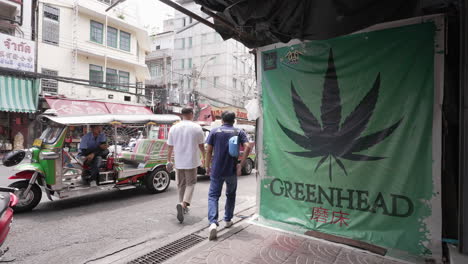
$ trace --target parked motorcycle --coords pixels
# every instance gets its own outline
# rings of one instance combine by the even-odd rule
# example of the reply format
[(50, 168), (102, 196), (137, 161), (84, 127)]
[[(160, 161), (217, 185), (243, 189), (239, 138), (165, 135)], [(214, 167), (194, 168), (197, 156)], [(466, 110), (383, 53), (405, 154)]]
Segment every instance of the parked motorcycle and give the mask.
[(4, 249), (1, 249), (2, 246), (5, 241), (10, 230), (10, 227), (13, 220), (13, 211), (12, 207), (13, 207), (17, 204), (19, 200), (14, 193), (19, 189), (14, 188), (4, 187), (0, 187), (0, 257), (2, 257), (8, 250), (8, 248)]

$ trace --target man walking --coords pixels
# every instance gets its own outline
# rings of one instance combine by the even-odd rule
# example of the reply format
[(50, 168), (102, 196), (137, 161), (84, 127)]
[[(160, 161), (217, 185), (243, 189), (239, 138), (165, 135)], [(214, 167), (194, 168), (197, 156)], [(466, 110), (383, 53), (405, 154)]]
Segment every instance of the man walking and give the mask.
[(194, 188), (197, 181), (197, 167), (201, 165), (200, 157), (200, 150), (203, 158), (205, 154), (204, 143), (204, 134), (201, 126), (193, 122), (193, 108), (182, 108), (182, 121), (175, 125), (170, 129), (167, 143), (169, 147), (168, 151), (167, 164), (169, 170), (172, 165), (172, 153), (174, 153), (177, 187), (178, 185), (179, 202), (176, 206), (177, 212), (177, 218), (181, 224), (184, 219), (184, 213), (188, 211), (188, 208), (191, 204)]
[[(232, 220), (234, 211), (237, 186), (237, 176), (241, 176), (241, 169), (245, 162), (250, 152), (250, 148), (246, 134), (241, 130), (233, 127), (235, 120), (235, 113), (230, 111), (225, 111), (222, 115), (223, 126), (212, 130), (209, 135), (206, 142), (208, 145), (206, 159), (205, 157), (207, 172), (210, 176), (210, 185), (208, 203), (208, 219), (210, 224), (209, 231), (209, 240), (213, 240), (217, 238), (218, 215), (218, 203), (222, 190), (224, 182), (226, 182), (226, 201), (224, 219), (226, 228), (230, 228), (233, 224)], [(244, 152), (238, 164), (238, 157), (231, 156), (229, 152), (229, 141), (234, 136), (238, 136), (238, 145), (244, 146)], [(213, 151), (214, 150), (213, 162), (210, 168)]]

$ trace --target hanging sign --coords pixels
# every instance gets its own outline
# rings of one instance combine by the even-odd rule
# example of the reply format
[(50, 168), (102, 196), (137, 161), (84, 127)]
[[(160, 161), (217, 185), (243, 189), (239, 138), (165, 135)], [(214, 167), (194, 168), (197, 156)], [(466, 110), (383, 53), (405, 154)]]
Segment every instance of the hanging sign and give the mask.
[(35, 45), (33, 41), (28, 40), (0, 33), (0, 67), (9, 68), (24, 71), (35, 72)]

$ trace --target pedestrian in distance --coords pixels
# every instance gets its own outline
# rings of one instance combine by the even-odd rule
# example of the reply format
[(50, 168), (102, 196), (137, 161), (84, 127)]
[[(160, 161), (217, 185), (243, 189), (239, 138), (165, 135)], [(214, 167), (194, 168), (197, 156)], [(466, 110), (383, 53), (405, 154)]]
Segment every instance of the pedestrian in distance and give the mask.
[[(218, 217), (218, 203), (224, 183), (226, 183), (226, 199), (224, 219), (225, 227), (229, 229), (233, 224), (232, 220), (234, 212), (237, 186), (237, 176), (241, 176), (241, 169), (244, 165), (250, 152), (250, 148), (246, 133), (240, 129), (234, 127), (235, 119), (235, 113), (230, 111), (226, 111), (222, 113), (222, 118), (223, 126), (212, 129), (206, 141), (207, 144), (206, 163), (207, 174), (210, 175), (210, 185), (208, 197), (208, 206), (209, 234), (209, 240), (213, 240), (217, 238)], [(239, 163), (239, 146), (245, 147)], [(211, 161), (213, 155), (213, 163)]]
[[(173, 167), (175, 167), (176, 173), (176, 179), (178, 190), (179, 202), (176, 206), (177, 214), (177, 218), (181, 224), (184, 220), (184, 214), (188, 212), (188, 209), (191, 204), (194, 189), (197, 182), (197, 169), (202, 163), (199, 157), (204, 157), (205, 153), (204, 142), (204, 134), (201, 126), (192, 121), (194, 116), (193, 109), (188, 107), (182, 109), (182, 121), (171, 127), (168, 137), (167, 143), (169, 147), (166, 167), (171, 172)], [(174, 152), (174, 165), (172, 162), (172, 155)]]

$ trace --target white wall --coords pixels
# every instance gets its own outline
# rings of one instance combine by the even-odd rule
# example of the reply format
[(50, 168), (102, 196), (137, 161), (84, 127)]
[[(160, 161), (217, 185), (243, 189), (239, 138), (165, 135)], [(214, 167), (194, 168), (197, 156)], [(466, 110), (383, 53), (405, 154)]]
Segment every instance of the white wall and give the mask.
[[(130, 83), (134, 84), (138, 81), (143, 82), (148, 75), (145, 69), (145, 55), (146, 49), (141, 45), (143, 29), (133, 30), (135, 26), (130, 23), (136, 23), (136, 16), (125, 15), (125, 20), (110, 17), (118, 15), (113, 14), (107, 19), (108, 25), (131, 34), (130, 52), (106, 46), (106, 35), (104, 30), (103, 44), (95, 43), (90, 40), (90, 20), (102, 23), (105, 29), (106, 20), (104, 9), (109, 6), (94, 0), (80, 0), (78, 16), (75, 20), (73, 5), (68, 1), (48, 0), (40, 2), (39, 11), (39, 34), (38, 71), (44, 68), (58, 71), (59, 76), (70, 77), (89, 80), (89, 64), (102, 65), (105, 77), (105, 67), (128, 72), (130, 73)], [(59, 83), (58, 93), (71, 98), (88, 99), (94, 99), (122, 103), (137, 103), (137, 96), (131, 95), (131, 102), (124, 101), (124, 97), (130, 94), (112, 90), (108, 90), (82, 85), (63, 83)], [(43, 42), (42, 28), (43, 20), (43, 2), (60, 9), (60, 34), (59, 45), (53, 45)], [(77, 47), (77, 58), (74, 64), (74, 47)], [(76, 31), (76, 46), (73, 37)], [(129, 92), (136, 92), (134, 88), (130, 88)], [(109, 94), (113, 94), (113, 99), (109, 99)], [(87, 8), (93, 8), (93, 12)]]

